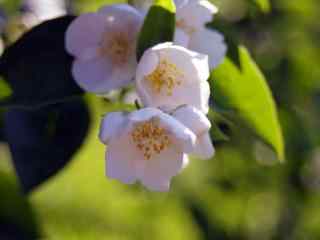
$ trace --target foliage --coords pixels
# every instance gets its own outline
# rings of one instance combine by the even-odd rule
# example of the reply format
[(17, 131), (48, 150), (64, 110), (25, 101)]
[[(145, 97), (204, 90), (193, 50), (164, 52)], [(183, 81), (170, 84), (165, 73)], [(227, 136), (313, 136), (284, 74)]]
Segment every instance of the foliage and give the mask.
[(139, 60), (145, 50), (159, 43), (172, 41), (174, 35), (175, 25), (175, 6), (173, 0), (157, 0), (152, 6), (149, 11), (147, 15), (138, 40), (137, 53), (137, 57)]
[(215, 94), (215, 101), (218, 106), (239, 116), (253, 131), (256, 135), (262, 138), (262, 140), (273, 147), (277, 153), (280, 160), (284, 160), (284, 148), (281, 130), (276, 111), (276, 107), (269, 89), (262, 74), (253, 61), (245, 48), (241, 47), (239, 50), (240, 70), (228, 59), (215, 70), (212, 74), (212, 90)]
[(4, 115), (4, 134), (9, 145), (12, 155), (13, 163), (20, 181), (22, 189), (25, 193), (29, 192), (34, 188), (46, 180), (67, 164), (82, 144), (87, 134), (89, 122), (88, 110), (86, 104), (81, 100), (77, 100), (42, 108), (38, 110), (25, 110), (15, 109), (7, 111)]
[(12, 90), (12, 95), (2, 100), (0, 104), (4, 106), (19, 107), (27, 107), (32, 108), (42, 106), (51, 103), (55, 103), (82, 93), (82, 91), (75, 83), (71, 75), (71, 69), (72, 57), (67, 54), (64, 48), (64, 35), (67, 27), (74, 17), (68, 16), (45, 22), (34, 28), (21, 37), (18, 41), (6, 49), (1, 58), (0, 65), (0, 74), (6, 79)]
[[(100, 117), (105, 112), (123, 109), (132, 110), (134, 106), (121, 104), (118, 99), (103, 103), (95, 98), (89, 98), (91, 126), (83, 147), (77, 151), (86, 134), (88, 111), (80, 100), (75, 104), (54, 95), (49, 99), (44, 99), (35, 94), (27, 96), (22, 90), (33, 88), (33, 84), (24, 84), (17, 88), (12, 85), (18, 74), (19, 85), (26, 76), (19, 76), (21, 64), (16, 63), (16, 54), (10, 62), (10, 74), (1, 72), (9, 87), (0, 82), (0, 98), (9, 93), (11, 88), (13, 95), (19, 96), (19, 104), (32, 97), (27, 107), (33, 107), (61, 99), (62, 103), (30, 111), (10, 109), (7, 113), (5, 108), (0, 110), (0, 142), (8, 141), (11, 147), (22, 138), (14, 136), (7, 140), (2, 133), (18, 127), (12, 123), (26, 123), (22, 119), (27, 118), (29, 123), (40, 118), (51, 119), (49, 124), (45, 119), (38, 130), (32, 127), (27, 130), (36, 133), (33, 146), (52, 156), (45, 157), (38, 152), (34, 162), (49, 175), (40, 177), (36, 185), (46, 182), (28, 195), (30, 202), (19, 192), (17, 185), (12, 183), (16, 173), (7, 169), (9, 160), (4, 143), (0, 145), (0, 226), (10, 225), (15, 230), (27, 231), (32, 240), (36, 231), (50, 239), (141, 239), (145, 238), (166, 239), (314, 239), (320, 238), (319, 223), (319, 145), (320, 141), (319, 80), (319, 26), (318, 15), (320, 4), (317, 0), (301, 1), (297, 4), (289, 0), (269, 1), (249, 1), (214, 1), (221, 5), (221, 12), (209, 27), (216, 27), (215, 21), (219, 22), (219, 30), (225, 32), (229, 48), (228, 57), (220, 67), (212, 73), (212, 89), (213, 95), (212, 108), (209, 117), (213, 122), (212, 135), (216, 148), (216, 157), (211, 161), (192, 159), (191, 164), (173, 183), (173, 188), (169, 194), (157, 194), (146, 192), (137, 186), (126, 186), (115, 181), (106, 180), (104, 176), (104, 148), (97, 138)], [(75, 8), (83, 12), (95, 10), (108, 1), (87, 1), (77, 0)], [(261, 144), (261, 140), (270, 145), (281, 159), (284, 154), (283, 144), (285, 142), (286, 161), (276, 165), (274, 153)], [(11, 14), (18, 12), (15, 1), (1, 1)], [(27, 163), (13, 156), (12, 161), (20, 176), (22, 186), (25, 182), (19, 173), (19, 166)], [(40, 69), (41, 78), (30, 77), (35, 71), (27, 72), (27, 79), (54, 79)], [(23, 54), (25, 63), (29, 64), (33, 61), (42, 64), (43, 59), (30, 59), (27, 54)], [(53, 64), (50, 68), (70, 66), (70, 60), (67, 56), (64, 63)], [(80, 115), (70, 113), (70, 106), (83, 109)], [(36, 179), (39, 172), (26, 172)], [(156, 35), (154, 42), (163, 41), (162, 36)], [(73, 130), (82, 124), (81, 134)], [(62, 79), (53, 71), (56, 82)], [(247, 48), (241, 47), (238, 52), (238, 42)], [(151, 43), (143, 40), (144, 47)], [(258, 8), (264, 12), (250, 11)], [(173, 38), (168, 33), (164, 39)], [(38, 165), (43, 159), (47, 161), (42, 165)], [(8, 128), (4, 127), (3, 120), (7, 122)], [(52, 88), (52, 80), (46, 89)], [(31, 153), (21, 152), (24, 157)], [(284, 142), (281, 135), (280, 124), (282, 129)], [(57, 175), (47, 179), (52, 173)], [(39, 44), (43, 38), (40, 33)], [(51, 36), (57, 33), (47, 32)], [(27, 34), (34, 34), (34, 29)], [(58, 33), (64, 32), (62, 27)], [(45, 69), (48, 62), (44, 61)]]

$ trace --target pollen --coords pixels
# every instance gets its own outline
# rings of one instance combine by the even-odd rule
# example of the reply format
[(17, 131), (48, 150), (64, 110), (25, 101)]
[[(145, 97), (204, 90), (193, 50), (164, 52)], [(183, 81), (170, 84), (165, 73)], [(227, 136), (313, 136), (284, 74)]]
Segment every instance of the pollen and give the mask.
[(146, 79), (150, 84), (152, 91), (159, 94), (164, 92), (167, 96), (171, 96), (173, 94), (173, 90), (178, 86), (181, 85), (181, 78), (183, 77), (183, 73), (178, 69), (176, 65), (170, 62), (166, 59), (162, 59), (154, 71), (150, 74), (145, 77)]
[(176, 27), (179, 28), (180, 28), (185, 32), (190, 35), (194, 33), (197, 30), (193, 27), (188, 25), (184, 19), (180, 19), (176, 21)]
[(128, 37), (126, 33), (118, 32), (108, 35), (106, 34), (101, 43), (100, 52), (101, 55), (110, 57), (112, 63), (117, 65), (121, 65), (125, 64), (128, 60), (130, 56), (132, 49)]
[(155, 119), (151, 119), (151, 120), (140, 123), (137, 124), (131, 133), (132, 139), (138, 150), (142, 152), (145, 159), (150, 160), (154, 156), (159, 154), (163, 151), (170, 146), (171, 142), (168, 134), (166, 130), (159, 125), (159, 121)]

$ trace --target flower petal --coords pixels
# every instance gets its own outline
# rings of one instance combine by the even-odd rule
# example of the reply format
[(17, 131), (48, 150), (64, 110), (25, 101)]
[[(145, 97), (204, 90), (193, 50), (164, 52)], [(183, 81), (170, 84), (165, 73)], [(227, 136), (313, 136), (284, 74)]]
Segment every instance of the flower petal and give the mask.
[(175, 5), (177, 9), (183, 6), (183, 5), (188, 3), (188, 0), (174, 0)]
[(129, 120), (133, 122), (133, 123), (147, 121), (151, 119), (153, 117), (157, 116), (162, 113), (159, 109), (155, 108), (142, 108), (142, 109), (132, 112), (128, 115)]
[(195, 145), (195, 149), (193, 153), (194, 154), (202, 159), (209, 159), (213, 157), (215, 152), (211, 139), (209, 133), (205, 133), (197, 137), (197, 140)]
[(133, 70), (128, 68), (121, 71), (117, 68), (113, 67), (111, 63), (105, 58), (96, 58), (89, 60), (75, 60), (73, 64), (72, 73), (76, 81), (80, 87), (87, 91), (92, 92), (99, 94), (103, 94), (110, 91), (121, 87), (126, 85), (132, 81)]
[(72, 55), (79, 58), (85, 54), (82, 53), (88, 49), (96, 48), (101, 40), (104, 30), (106, 22), (101, 16), (95, 13), (88, 13), (82, 15), (78, 17), (71, 23), (66, 32), (66, 37), (65, 42), (67, 51)]
[(176, 27), (174, 37), (174, 43), (176, 44), (184, 47), (188, 47), (189, 42), (189, 38), (190, 38), (188, 34), (186, 34), (183, 30), (178, 27)]
[(143, 161), (143, 157), (141, 154), (133, 144), (129, 138), (130, 137), (127, 133), (123, 133), (117, 138), (111, 139), (110, 143), (109, 143), (106, 155), (106, 173), (108, 177), (112, 178), (117, 179), (123, 182), (123, 183), (130, 184), (134, 183), (137, 179), (137, 168), (139, 161)]
[(176, 15), (177, 21), (181, 21), (181, 20), (187, 25), (192, 28), (196, 30), (199, 28), (203, 27), (204, 25), (212, 20), (213, 14), (217, 13), (217, 9), (213, 4), (206, 0), (195, 1), (193, 0), (189, 0), (186, 4), (182, 4), (177, 10)]
[(136, 56), (131, 56), (131, 57), (127, 63), (122, 66), (113, 66), (112, 70), (109, 74), (109, 76), (110, 77), (106, 78), (113, 82), (113, 89), (115, 89), (126, 86), (131, 83), (133, 82), (137, 64), (135, 57)]
[(197, 135), (199, 135), (205, 132), (208, 132), (211, 127), (211, 124), (207, 117), (202, 112), (195, 108), (187, 105), (188, 106), (183, 106), (176, 109), (172, 114), (173, 118), (174, 117), (182, 123), (191, 130)]
[(122, 112), (111, 112), (104, 117), (101, 123), (99, 135), (99, 138), (103, 143), (108, 144), (112, 137), (117, 136), (123, 128), (126, 122), (126, 117), (124, 113)]
[(104, 7), (101, 8), (98, 12), (99, 15), (103, 17), (106, 21), (108, 26), (116, 31), (124, 32), (128, 34), (128, 36), (131, 36), (131, 40), (134, 41), (136, 40), (136, 37), (143, 22), (143, 16), (138, 10), (127, 4), (115, 4), (111, 5), (108, 5)]
[(144, 161), (144, 168), (143, 175), (139, 178), (145, 186), (151, 190), (156, 191), (168, 191), (170, 186), (170, 182), (171, 178), (179, 173), (183, 169), (184, 163), (184, 153), (176, 151), (177, 150), (173, 148), (169, 148), (165, 150), (160, 154), (155, 156), (149, 160)]
[(225, 44), (223, 35), (216, 31), (211, 30), (204, 28), (202, 28), (202, 29), (194, 33), (190, 39), (189, 46), (189, 48), (200, 53), (209, 55), (209, 63), (210, 69), (214, 68), (220, 64), (224, 58), (226, 54), (227, 48), (226, 44)]
[(164, 107), (167, 109), (172, 110), (181, 105), (187, 104), (195, 107), (206, 113), (208, 112), (208, 101), (210, 93), (210, 89), (207, 80), (209, 76), (209, 69), (207, 56), (190, 51), (182, 47), (165, 43), (166, 44), (160, 44), (146, 51), (143, 55), (148, 55), (152, 52), (158, 54), (161, 62), (163, 58), (175, 66), (177, 72), (173, 74), (174, 80), (180, 82), (180, 85), (176, 84), (172, 89), (172, 93), (168, 94), (166, 91), (156, 92), (150, 87), (150, 83), (146, 77), (149, 73), (149, 69), (145, 67), (146, 62), (144, 56), (141, 60), (138, 65), (136, 76), (136, 81), (137, 91), (141, 100), (146, 106), (155, 107)]
[(111, 16), (117, 18), (117, 19), (126, 20), (130, 18), (131, 19), (137, 16), (141, 16), (141, 15), (137, 9), (133, 7), (128, 4), (113, 4), (111, 5), (107, 5), (103, 7), (100, 8), (98, 12), (100, 14), (109, 17)]
[(189, 164), (189, 158), (187, 154), (184, 154), (183, 162), (183, 166), (181, 170), (185, 169)]
[(186, 153), (190, 153), (194, 151), (194, 147), (196, 139), (196, 135), (188, 128), (180, 122), (168, 114), (162, 113), (157, 116), (157, 117), (160, 121), (160, 125), (169, 131), (174, 141), (174, 145), (176, 145), (178, 150)]
[(142, 57), (140, 61), (143, 62), (144, 62), (144, 64), (137, 67), (143, 68), (136, 71), (143, 71), (144, 74), (147, 75), (151, 74), (156, 68), (158, 66), (159, 62), (159, 57), (157, 53), (153, 51), (147, 51)]
[(131, 126), (138, 122), (142, 122), (150, 120), (154, 118), (159, 120), (160, 126), (167, 130), (173, 138), (175, 144), (177, 149), (186, 153), (193, 152), (194, 146), (196, 139), (196, 137), (194, 133), (177, 120), (168, 114), (165, 113), (156, 108), (144, 108), (137, 111), (131, 112), (128, 116), (129, 121), (131, 122)]

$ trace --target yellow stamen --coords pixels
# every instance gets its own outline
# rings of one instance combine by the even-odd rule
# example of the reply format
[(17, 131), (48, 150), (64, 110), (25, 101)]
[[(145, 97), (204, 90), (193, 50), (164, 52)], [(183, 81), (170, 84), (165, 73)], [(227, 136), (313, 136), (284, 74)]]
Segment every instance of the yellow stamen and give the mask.
[(175, 87), (181, 85), (181, 80), (180, 80), (183, 75), (181, 71), (179, 70), (175, 64), (171, 63), (167, 60), (166, 59), (162, 59), (154, 71), (150, 74), (145, 77), (148, 82), (150, 83), (152, 91), (153, 91), (159, 94), (160, 93), (164, 90), (165, 90), (167, 95), (171, 96)]
[(168, 134), (166, 130), (159, 125), (159, 121), (155, 119), (151, 119), (151, 120), (140, 123), (137, 124), (131, 134), (132, 139), (138, 150), (142, 152), (143, 155), (146, 160), (150, 160), (153, 156), (160, 153), (171, 145), (171, 142)]

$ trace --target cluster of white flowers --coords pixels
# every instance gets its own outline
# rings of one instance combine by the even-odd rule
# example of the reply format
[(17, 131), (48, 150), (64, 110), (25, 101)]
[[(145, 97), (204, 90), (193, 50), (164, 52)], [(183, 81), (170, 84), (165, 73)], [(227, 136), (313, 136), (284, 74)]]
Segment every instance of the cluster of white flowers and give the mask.
[(78, 84), (87, 91), (102, 95), (125, 86), (131, 83), (135, 84), (138, 96), (144, 108), (129, 113), (123, 112), (113, 112), (106, 115), (101, 123), (100, 140), (108, 146), (106, 156), (106, 168), (107, 176), (129, 184), (139, 181), (149, 189), (157, 191), (168, 191), (171, 178), (179, 173), (188, 163), (188, 154), (193, 154), (206, 160), (213, 156), (214, 150), (209, 134), (210, 122), (207, 118), (210, 90), (208, 81), (210, 70), (218, 65), (225, 56), (226, 48), (222, 35), (217, 32), (207, 29), (205, 25), (212, 20), (213, 14), (217, 12), (217, 8), (206, 0), (176, 1), (176, 29), (173, 43), (169, 42), (158, 44), (145, 51), (138, 63), (136, 59), (136, 47), (138, 37), (147, 9), (135, 7), (125, 4), (108, 5), (97, 12), (84, 14), (75, 19), (71, 24), (66, 33), (66, 49), (75, 59), (72, 70), (73, 75)]

